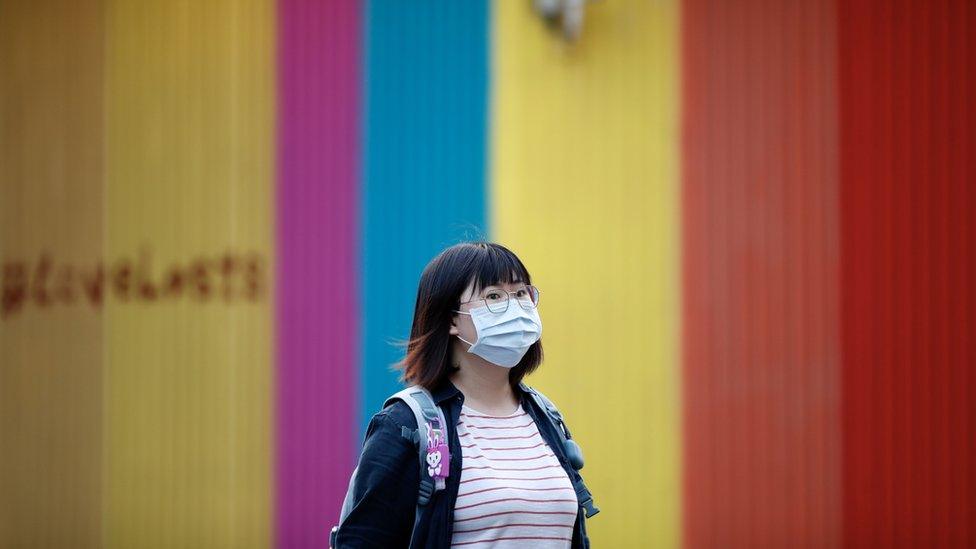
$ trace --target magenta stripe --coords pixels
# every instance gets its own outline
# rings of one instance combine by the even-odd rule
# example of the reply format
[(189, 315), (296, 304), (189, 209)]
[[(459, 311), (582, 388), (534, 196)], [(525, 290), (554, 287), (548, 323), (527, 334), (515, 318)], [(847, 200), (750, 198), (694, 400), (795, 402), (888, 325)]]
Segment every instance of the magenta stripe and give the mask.
[(308, 0), (278, 0), (278, 145), (276, 315), (277, 383), (275, 519), (277, 547), (326, 547), (329, 522), (338, 518), (342, 497), (354, 464), (358, 402), (357, 347), (358, 335), (357, 242), (358, 181), (359, 11), (355, 0), (312, 1)]

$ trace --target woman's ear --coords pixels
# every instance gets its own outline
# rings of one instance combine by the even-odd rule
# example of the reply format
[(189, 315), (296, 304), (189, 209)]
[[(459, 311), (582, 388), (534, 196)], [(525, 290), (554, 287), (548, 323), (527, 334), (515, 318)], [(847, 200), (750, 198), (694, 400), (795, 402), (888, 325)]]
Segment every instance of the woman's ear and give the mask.
[(456, 322), (457, 315), (454, 315), (451, 320), (451, 324), (449, 328), (449, 334), (452, 335), (459, 335), (459, 332), (457, 327)]

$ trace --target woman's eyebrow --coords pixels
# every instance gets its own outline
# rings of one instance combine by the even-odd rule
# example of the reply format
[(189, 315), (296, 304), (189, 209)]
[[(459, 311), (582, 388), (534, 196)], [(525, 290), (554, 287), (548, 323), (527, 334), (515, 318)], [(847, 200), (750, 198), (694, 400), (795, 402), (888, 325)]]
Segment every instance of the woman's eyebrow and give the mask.
[[(485, 287), (485, 289), (481, 291), (481, 295), (482, 295), (489, 290), (502, 290), (503, 286), (499, 284), (493, 284)], [(521, 281), (516, 281), (508, 283), (517, 289), (525, 286), (525, 283)]]

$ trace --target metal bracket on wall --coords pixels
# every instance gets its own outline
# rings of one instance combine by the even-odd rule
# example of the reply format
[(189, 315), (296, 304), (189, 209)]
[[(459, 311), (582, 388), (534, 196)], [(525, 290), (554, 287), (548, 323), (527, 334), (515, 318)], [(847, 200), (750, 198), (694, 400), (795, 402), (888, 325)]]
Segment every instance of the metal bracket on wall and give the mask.
[(588, 2), (594, 0), (532, 0), (534, 9), (551, 27), (560, 29), (563, 38), (570, 42), (575, 42), (581, 34), (585, 12), (585, 7)]

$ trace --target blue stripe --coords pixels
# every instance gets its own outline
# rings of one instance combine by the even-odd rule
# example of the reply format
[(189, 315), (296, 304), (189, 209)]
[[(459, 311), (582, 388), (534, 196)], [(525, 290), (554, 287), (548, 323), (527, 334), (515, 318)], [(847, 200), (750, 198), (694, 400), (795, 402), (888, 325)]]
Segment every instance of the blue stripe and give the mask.
[(389, 367), (402, 357), (402, 350), (389, 342), (409, 337), (419, 277), (426, 263), (444, 248), (460, 240), (487, 237), (486, 180), (487, 96), (489, 72), (489, 9), (486, 1), (433, 1), (369, 0), (364, 21), (365, 52), (363, 138), (361, 291), (361, 434), (386, 397), (399, 389), (398, 374)]

